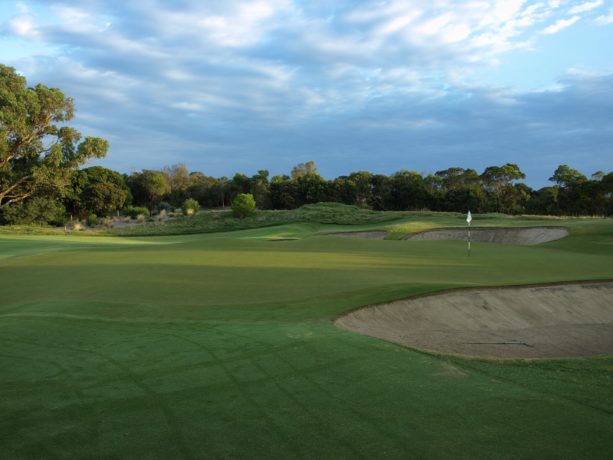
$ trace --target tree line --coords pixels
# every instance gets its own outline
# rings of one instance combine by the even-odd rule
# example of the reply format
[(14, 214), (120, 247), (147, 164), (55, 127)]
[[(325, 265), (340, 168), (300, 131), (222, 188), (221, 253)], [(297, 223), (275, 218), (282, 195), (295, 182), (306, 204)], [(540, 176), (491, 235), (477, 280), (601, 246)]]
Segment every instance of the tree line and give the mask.
[(63, 224), (69, 216), (80, 219), (92, 216), (106, 216), (120, 212), (132, 214), (134, 205), (150, 212), (186, 207), (186, 200), (206, 208), (225, 208), (239, 195), (252, 195), (259, 209), (291, 209), (316, 202), (337, 202), (377, 210), (413, 210), (493, 212), (512, 214), (587, 215), (613, 215), (613, 172), (597, 172), (588, 177), (567, 165), (560, 165), (551, 176), (552, 185), (535, 191), (523, 182), (525, 175), (516, 164), (490, 166), (480, 173), (473, 169), (454, 167), (428, 174), (403, 169), (390, 175), (360, 171), (330, 179), (321, 177), (313, 160), (298, 164), (286, 175), (270, 176), (266, 169), (249, 176), (238, 172), (232, 177), (212, 177), (197, 171), (190, 171), (182, 164), (166, 167), (161, 170), (144, 170), (127, 175), (99, 166), (78, 169), (90, 159), (104, 157), (108, 149), (107, 140), (94, 137), (82, 137), (78, 131), (65, 125), (74, 117), (74, 102), (60, 90), (40, 84), (28, 88), (25, 78), (17, 74), (14, 69), (0, 64), (0, 224), (50, 223)]
[(567, 165), (558, 166), (550, 179), (553, 185), (534, 190), (520, 180), (526, 177), (515, 163), (488, 167), (479, 174), (476, 170), (454, 167), (425, 175), (412, 171), (404, 170), (388, 175), (360, 171), (330, 179), (319, 176), (313, 161), (295, 166), (289, 175), (270, 176), (268, 171), (262, 170), (251, 176), (238, 173), (231, 177), (211, 177), (197, 171), (190, 171), (182, 163), (159, 170), (144, 170), (125, 175), (99, 165), (72, 171), (65, 187), (39, 190), (35, 195), (0, 209), (0, 222), (7, 224), (42, 223), (63, 224), (69, 215), (76, 219), (86, 219), (89, 215), (108, 216), (124, 211), (129, 214), (129, 208), (134, 206), (145, 208), (152, 213), (180, 208), (187, 200), (195, 200), (202, 208), (225, 208), (240, 194), (252, 194), (259, 209), (293, 209), (306, 204), (321, 202), (336, 202), (377, 210), (410, 210), (496, 212), (512, 214), (583, 215), (613, 215), (613, 173), (596, 172), (589, 178)]

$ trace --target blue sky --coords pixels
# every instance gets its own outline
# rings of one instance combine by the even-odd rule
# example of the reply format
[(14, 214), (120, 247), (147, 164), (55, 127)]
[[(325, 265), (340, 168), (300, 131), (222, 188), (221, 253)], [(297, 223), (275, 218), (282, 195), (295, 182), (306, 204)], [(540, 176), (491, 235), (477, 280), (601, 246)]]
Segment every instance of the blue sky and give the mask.
[(108, 1), (97, 0), (63, 1), (0, 1), (0, 62), (13, 66), (33, 84), (40, 82), (59, 87), (76, 100), (77, 114), (73, 123), (85, 135), (103, 136), (112, 144), (102, 165), (125, 172), (180, 163), (213, 176), (268, 169), (273, 175), (288, 173), (295, 164), (314, 159), (324, 177), (333, 177), (362, 169), (387, 174), (403, 169), (427, 173), (454, 166), (482, 169), (514, 161), (528, 176), (526, 183), (540, 188), (559, 164), (568, 164), (589, 175), (598, 170), (613, 171), (613, 0), (438, 0), (430, 1), (284, 0), (226, 1), (170, 0)]

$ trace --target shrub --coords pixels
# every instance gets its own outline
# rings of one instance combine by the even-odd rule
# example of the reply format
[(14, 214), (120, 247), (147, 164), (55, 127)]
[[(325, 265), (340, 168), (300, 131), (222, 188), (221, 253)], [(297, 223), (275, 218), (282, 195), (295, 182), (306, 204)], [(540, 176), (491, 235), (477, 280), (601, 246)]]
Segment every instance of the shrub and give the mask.
[(198, 211), (199, 207), (199, 202), (192, 198), (188, 198), (183, 202), (182, 206), (182, 210), (183, 214), (187, 216), (195, 214)]
[(231, 205), (234, 217), (243, 218), (253, 214), (255, 212), (256, 204), (255, 200), (252, 194), (240, 194), (236, 196)]
[(87, 223), (88, 227), (95, 227), (98, 223), (98, 219), (97, 215), (92, 213), (87, 218)]
[(138, 223), (144, 223), (146, 219), (146, 218), (145, 214), (141, 214), (143, 213), (139, 214), (136, 217)]
[(169, 212), (172, 211), (173, 207), (171, 204), (165, 201), (163, 201), (159, 203), (158, 208), (160, 210), (160, 214), (163, 211)]
[(21, 225), (29, 225), (34, 224), (43, 225), (47, 224), (54, 225), (64, 225), (66, 211), (62, 204), (44, 197), (35, 197), (25, 201), (10, 205), (4, 208), (0, 211), (0, 224)]
[(138, 218), (138, 214), (139, 215), (149, 216), (150, 213), (147, 207), (127, 206), (129, 207), (127, 207), (123, 209), (123, 213), (128, 215), (132, 218)]

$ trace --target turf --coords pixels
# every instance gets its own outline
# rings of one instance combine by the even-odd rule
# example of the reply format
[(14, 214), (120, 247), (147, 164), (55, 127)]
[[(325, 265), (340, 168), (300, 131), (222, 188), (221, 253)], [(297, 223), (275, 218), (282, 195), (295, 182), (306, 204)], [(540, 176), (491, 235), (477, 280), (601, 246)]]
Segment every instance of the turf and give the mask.
[[(613, 357), (546, 361), (489, 362), (426, 354), (335, 328), (332, 321), (337, 315), (360, 306), (454, 287), (523, 284), (613, 278), (613, 220), (545, 221), (546, 225), (565, 225), (572, 231), (569, 238), (537, 247), (474, 244), (469, 258), (462, 242), (422, 241), (371, 241), (325, 236), (339, 230), (386, 228), (396, 234), (441, 225), (462, 225), (457, 215), (413, 215), (352, 226), (314, 221), (222, 233), (140, 238), (0, 235), (0, 425), (0, 449), (7, 458), (422, 458), (608, 458), (613, 450)], [(485, 216), (478, 225), (543, 225), (542, 221)]]

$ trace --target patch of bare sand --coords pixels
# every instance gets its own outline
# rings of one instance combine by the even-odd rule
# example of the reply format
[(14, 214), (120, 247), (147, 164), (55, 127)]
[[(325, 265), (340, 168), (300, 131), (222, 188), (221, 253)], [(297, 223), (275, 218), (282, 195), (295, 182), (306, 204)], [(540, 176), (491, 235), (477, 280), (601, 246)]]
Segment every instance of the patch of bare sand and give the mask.
[(595, 282), (591, 283), (534, 287), (461, 290), (369, 307), (355, 311), (336, 320), (338, 326), (360, 333), (380, 338), (423, 350), (490, 358), (544, 358), (590, 356), (613, 353), (613, 282)]
[[(551, 227), (521, 227), (517, 228), (507, 227), (474, 227), (470, 229), (471, 237), (471, 241), (478, 242), (506, 244), (529, 245), (540, 244), (560, 239), (569, 235), (567, 228), (553, 226)], [(408, 236), (406, 240), (467, 240), (467, 228), (443, 228), (425, 231)]]

